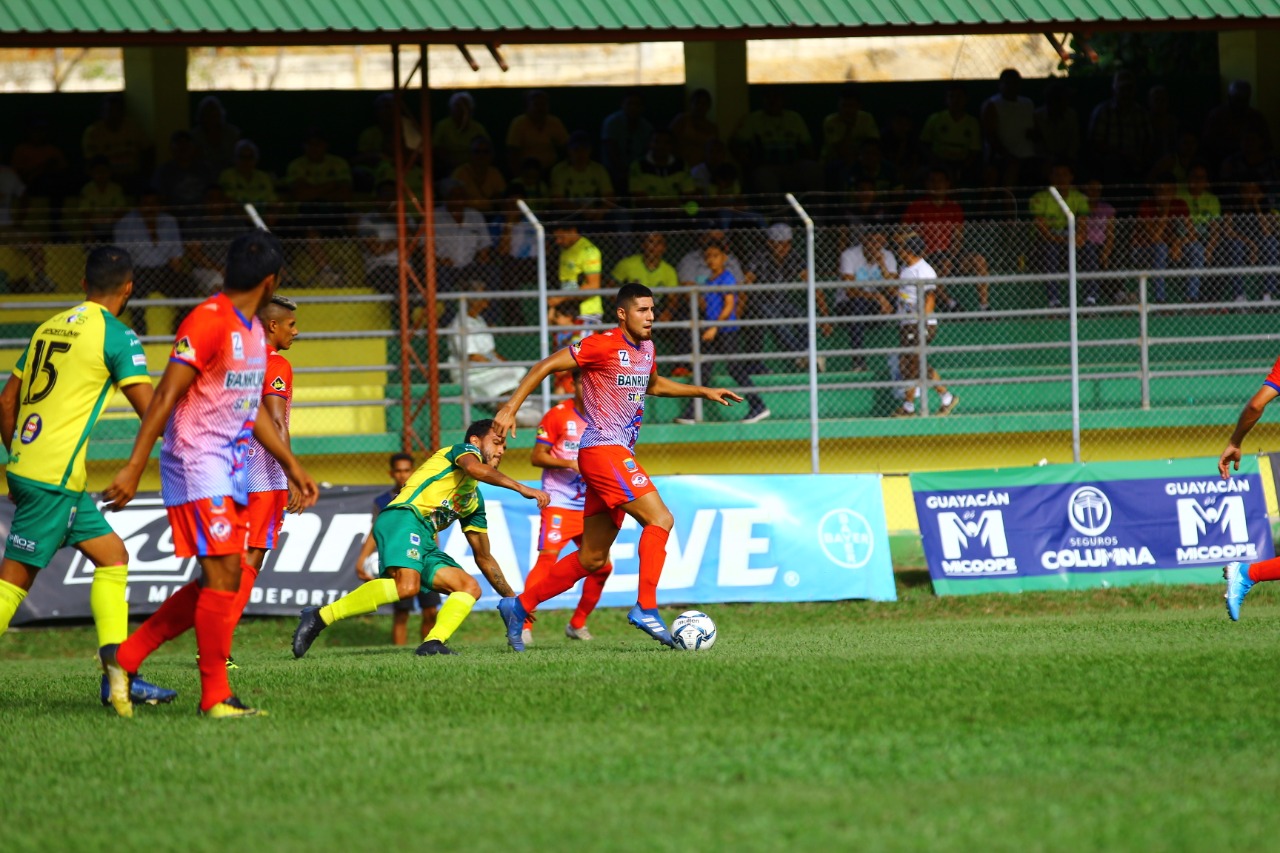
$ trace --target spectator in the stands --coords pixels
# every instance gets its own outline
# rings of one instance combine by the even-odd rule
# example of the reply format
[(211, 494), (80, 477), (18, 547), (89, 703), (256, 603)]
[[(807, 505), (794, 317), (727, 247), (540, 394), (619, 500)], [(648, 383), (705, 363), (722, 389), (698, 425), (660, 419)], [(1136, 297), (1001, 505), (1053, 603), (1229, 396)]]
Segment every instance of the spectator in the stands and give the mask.
[(1182, 128), (1181, 123), (1172, 106), (1169, 89), (1164, 85), (1154, 85), (1148, 90), (1147, 97), (1148, 119), (1151, 125), (1153, 157), (1164, 157), (1175, 151)]
[(74, 190), (68, 184), (70, 177), (67, 158), (61, 148), (51, 140), (48, 119), (42, 116), (29, 118), (24, 129), (24, 139), (13, 148), (10, 160), (10, 165), (25, 185), (29, 196), (49, 198), (54, 207), (58, 206), (63, 198)]
[(470, 92), (461, 91), (453, 94), (449, 100), (449, 115), (437, 123), (432, 133), (432, 145), (436, 158), (442, 167), (450, 169), (460, 166), (469, 161), (472, 143), (479, 138), (492, 139), (485, 126), (474, 118), (475, 104)]
[(719, 129), (717, 125), (710, 117), (712, 102), (711, 94), (708, 90), (699, 88), (693, 91), (689, 96), (687, 110), (675, 116), (668, 129), (673, 133), (676, 154), (685, 164), (691, 166), (702, 161), (710, 143), (720, 139)]
[[(1187, 207), (1191, 228), (1182, 250), (1184, 266), (1192, 270), (1203, 269), (1207, 266), (1244, 266), (1244, 244), (1232, 239), (1222, 240), (1222, 205), (1217, 195), (1210, 191), (1207, 169), (1200, 163), (1191, 168), (1185, 188), (1178, 191), (1177, 196)], [(1199, 275), (1186, 277), (1186, 296), (1189, 302), (1200, 299), (1202, 281)], [(1207, 302), (1225, 301), (1228, 295), (1218, 291), (1218, 282), (1215, 278), (1203, 294)], [(1245, 301), (1244, 277), (1236, 276), (1234, 297), (1239, 301)]]
[(151, 183), (160, 192), (162, 200), (168, 211), (176, 215), (184, 232), (191, 229), (205, 200), (206, 190), (215, 183), (213, 170), (199, 158), (197, 148), (191, 133), (185, 130), (177, 130), (170, 137), (170, 158), (156, 167)]
[(1055, 80), (1046, 86), (1044, 92), (1045, 103), (1036, 109), (1033, 115), (1037, 155), (1046, 163), (1062, 162), (1077, 164), (1080, 153), (1081, 142), (1079, 117), (1071, 102), (1072, 94), (1066, 83), (1060, 80)]
[(606, 117), (602, 124), (600, 136), (602, 161), (616, 187), (626, 187), (630, 164), (643, 158), (648, 150), (654, 130), (653, 126), (644, 115), (645, 107), (643, 96), (639, 91), (630, 91), (624, 95), (620, 109)]
[(241, 138), (241, 130), (226, 120), (226, 109), (216, 96), (210, 95), (201, 99), (196, 112), (196, 121), (191, 130), (192, 139), (197, 149), (197, 156), (216, 174), (222, 169), (231, 166), (234, 158), (237, 144)]
[[(697, 192), (705, 196), (714, 195), (713, 186), (715, 182), (714, 177), (717, 169), (723, 164), (730, 163), (727, 147), (724, 142), (718, 139), (712, 139), (707, 142), (704, 150), (696, 160), (688, 161), (694, 164), (689, 167), (689, 174)], [(734, 195), (742, 194), (740, 186)]]
[[(1115, 250), (1116, 208), (1103, 197), (1103, 184), (1096, 176), (1090, 176), (1083, 184), (1082, 188), (1089, 205), (1089, 212), (1081, 224), (1085, 233), (1084, 241), (1080, 248), (1080, 269), (1090, 271), (1109, 271), (1112, 267), (1112, 260)], [(1129, 301), (1123, 282), (1115, 290), (1115, 301), (1120, 302)], [(1085, 293), (1097, 295), (1102, 289), (1099, 282), (1085, 282)]]
[[(1186, 203), (1177, 197), (1176, 183), (1171, 175), (1158, 176), (1152, 188), (1152, 197), (1142, 201), (1138, 210), (1138, 220), (1134, 225), (1132, 241), (1132, 263), (1140, 269), (1158, 271), (1168, 269), (1171, 262), (1181, 261), (1183, 243), (1191, 231), (1190, 216)], [(1164, 276), (1156, 275), (1151, 280), (1155, 290), (1153, 300), (1157, 302), (1165, 302), (1167, 297), (1166, 282)]]
[(1030, 179), (1035, 156), (1034, 135), (1034, 105), (1030, 99), (1021, 95), (1022, 77), (1016, 69), (1005, 69), (1000, 73), (997, 93), (985, 101), (981, 110), (981, 119), (987, 162), (996, 167), (1000, 186), (1007, 187), (1019, 186)]
[(604, 315), (604, 302), (600, 295), (581, 297), (567, 294), (581, 290), (596, 290), (601, 288), (603, 262), (600, 250), (593, 242), (581, 234), (576, 223), (562, 220), (554, 226), (552, 232), (554, 241), (559, 250), (558, 267), (558, 287), (560, 292), (547, 300), (552, 323), (559, 325), (581, 325), (599, 322)]
[(925, 122), (920, 132), (920, 142), (929, 152), (932, 164), (946, 168), (955, 183), (969, 183), (975, 178), (974, 172), (982, 149), (981, 128), (977, 118), (967, 112), (967, 93), (963, 84), (954, 82), (947, 87), (946, 98), (946, 109), (931, 114)]
[(468, 161), (457, 167), (452, 174), (453, 179), (462, 185), (467, 195), (469, 205), (484, 214), (489, 214), (497, 210), (505, 196), (507, 183), (497, 168), (493, 165), (494, 153), (492, 142), (486, 137), (477, 137), (472, 140)]
[[(486, 295), (487, 287), (485, 281), (475, 280), (464, 283), (462, 289), (466, 295), (464, 312), (459, 312), (448, 326), (450, 360), (459, 363), (460, 369), (453, 372), (452, 380), (461, 383), (464, 378), (461, 368), (462, 362), (466, 364), (465, 378), (470, 398), (486, 409), (495, 410), (520, 383), (526, 372), (525, 368), (505, 365), (506, 359), (498, 353), (495, 338), (484, 315), (491, 312), (490, 300)], [(517, 425), (527, 427), (536, 426), (540, 418), (537, 401), (530, 399), (516, 414)]]
[(673, 152), (674, 138), (669, 131), (661, 130), (652, 134), (648, 152), (640, 159), (631, 164), (628, 185), (630, 195), (636, 199), (636, 206), (663, 208), (676, 208), (692, 197), (696, 189), (684, 163)]
[(544, 90), (532, 90), (526, 96), (526, 111), (511, 121), (506, 136), (506, 146), (512, 173), (520, 171), (526, 158), (535, 158), (545, 172), (549, 171), (558, 161), (569, 140), (569, 135), (560, 119), (550, 113), (549, 97)]
[(219, 184), (229, 199), (240, 204), (252, 204), (259, 209), (260, 214), (266, 216), (265, 206), (275, 204), (278, 200), (273, 180), (269, 174), (258, 168), (259, 158), (259, 147), (251, 140), (243, 139), (236, 145), (235, 164), (223, 170), (219, 176)]
[[(990, 274), (986, 256), (965, 246), (965, 214), (961, 205), (950, 197), (951, 184), (948, 172), (944, 167), (931, 169), (926, 180), (927, 196), (913, 200), (908, 206), (902, 220), (904, 226), (923, 237), (926, 248), (926, 255), (940, 277), (964, 276), (985, 277)], [(976, 284), (979, 311), (989, 311), (989, 282), (983, 281)], [(951, 310), (958, 308), (958, 302), (939, 284), (938, 299)]]
[[(800, 294), (807, 291), (808, 274), (805, 255), (794, 248), (792, 228), (785, 223), (774, 223), (766, 231), (765, 245), (756, 249), (748, 259), (745, 268), (744, 284), (790, 284), (795, 290), (762, 290), (746, 286), (740, 293), (739, 316), (745, 319), (777, 321), (767, 326), (748, 326), (744, 336), (751, 351), (762, 351), (768, 332), (772, 332), (776, 349), (781, 352), (802, 353), (808, 351), (808, 336)], [(828, 313), (825, 290), (818, 289), (815, 296), (818, 314), (825, 318)], [(807, 356), (793, 355), (797, 370), (807, 370)], [(825, 356), (818, 355), (818, 370), (826, 370)], [(823, 320), (824, 330), (829, 334), (831, 329)]]
[(734, 136), (734, 143), (737, 148), (736, 160), (745, 166), (750, 191), (758, 193), (774, 193), (817, 189), (821, 184), (822, 171), (815, 158), (812, 136), (803, 118), (795, 111), (786, 109), (784, 91), (775, 85), (764, 92), (761, 107), (743, 118)]
[(96, 240), (105, 240), (110, 237), (115, 224), (129, 207), (129, 200), (120, 184), (113, 179), (109, 161), (105, 156), (98, 156), (89, 162), (88, 171), (91, 179), (81, 190), (77, 206), (80, 220)]
[(1191, 131), (1183, 131), (1178, 135), (1172, 152), (1156, 159), (1147, 176), (1147, 182), (1152, 183), (1159, 176), (1172, 174), (1179, 186), (1184, 186), (1191, 167), (1199, 161), (1199, 135)]
[(467, 191), (457, 181), (446, 181), (439, 192), (444, 202), (435, 210), (434, 221), (435, 253), (438, 283), (443, 291), (457, 291), (464, 282), (476, 280), (492, 284), (492, 268), (490, 264), (490, 252), (492, 241), (487, 224), (482, 214), (467, 204)]
[[(1260, 185), (1252, 180), (1241, 185), (1224, 218), (1224, 236), (1239, 242), (1246, 252), (1241, 264), (1274, 268), (1280, 266), (1280, 215), (1273, 204), (1267, 200)], [(1274, 272), (1261, 275), (1262, 292), (1261, 299), (1270, 302), (1280, 296), (1280, 275)]]
[(81, 137), (82, 153), (86, 162), (100, 156), (106, 157), (111, 166), (113, 178), (128, 190), (140, 184), (149, 172), (153, 155), (153, 147), (147, 137), (127, 113), (123, 93), (110, 93), (102, 99), (101, 118), (88, 126)]
[[(863, 284), (852, 284), (841, 292), (835, 303), (833, 313), (838, 316), (868, 316), (893, 313), (892, 290), (864, 283), (896, 279), (898, 270), (896, 258), (888, 248), (886, 232), (881, 228), (856, 224), (852, 227), (853, 243), (842, 252), (839, 262), (841, 280)], [(858, 353), (863, 349), (868, 322), (855, 322), (847, 325), (851, 349), (855, 351), (851, 364), (855, 370), (866, 370), (866, 358)], [(896, 359), (892, 359), (896, 369)]]
[(355, 156), (352, 160), (352, 165), (365, 168), (371, 171), (377, 168), (381, 162), (394, 159), (395, 119), (395, 102), (393, 93), (380, 93), (374, 100), (374, 123), (363, 129), (357, 138)]
[[(115, 226), (113, 242), (130, 252), (134, 266), (134, 287), (129, 325), (140, 335), (148, 334), (145, 306), (149, 296), (156, 292), (169, 299), (194, 296), (183, 266), (184, 249), (182, 236), (177, 220), (161, 209), (162, 199), (157, 189), (146, 187), (140, 196), (138, 206), (119, 220)], [(175, 309), (173, 327), (156, 334), (164, 334), (177, 329), (180, 312)]]
[(1264, 153), (1272, 149), (1272, 140), (1269, 126), (1265, 116), (1250, 104), (1253, 93), (1251, 84), (1243, 80), (1235, 80), (1228, 86), (1226, 102), (1210, 112), (1205, 118), (1202, 145), (1205, 156), (1212, 162), (1217, 163), (1241, 150), (1246, 132), (1252, 131), (1260, 136)]
[(869, 139), (880, 139), (880, 131), (875, 119), (868, 111), (863, 111), (859, 87), (854, 83), (847, 83), (840, 86), (837, 95), (837, 110), (825, 118), (822, 127), (822, 140), (821, 159), (824, 163), (838, 159), (848, 161), (855, 158), (863, 142)]
[[(667, 247), (666, 237), (660, 232), (646, 232), (641, 239), (638, 253), (623, 258), (611, 269), (609, 287), (618, 288), (631, 282), (651, 288), (655, 298), (655, 321), (663, 323), (689, 319), (687, 300), (668, 296), (663, 293), (679, 284), (676, 269), (664, 258)], [(689, 352), (690, 348), (687, 329), (654, 329), (661, 350), (671, 354)]]
[(562, 203), (568, 209), (583, 209), (589, 218), (598, 219), (603, 215), (605, 208), (612, 205), (615, 193), (609, 172), (598, 162), (592, 159), (591, 137), (586, 132), (578, 131), (569, 138), (567, 158), (552, 169), (550, 176), (550, 191), (552, 199)]
[(376, 186), (376, 202), (374, 210), (361, 215), (357, 221), (355, 230), (359, 241), (365, 281), (365, 286), (383, 294), (399, 293), (399, 260), (397, 226), (394, 212), (396, 185), (394, 181), (385, 181)]
[(303, 203), (344, 201), (350, 197), (352, 190), (352, 177), (349, 165), (345, 159), (329, 152), (328, 140), (319, 130), (313, 129), (306, 135), (303, 155), (293, 160), (287, 168), (286, 180), (294, 200)]
[[(918, 352), (919, 340), (918, 311), (927, 315), (933, 313), (934, 303), (933, 281), (937, 274), (926, 260), (924, 241), (919, 235), (907, 235), (901, 242), (902, 267), (898, 273), (897, 308), (899, 314), (905, 315), (899, 324), (899, 345), (905, 350), (899, 359), (900, 375), (908, 381), (920, 381), (921, 365)], [(958, 397), (949, 392), (945, 385), (934, 384), (933, 388), (940, 396), (940, 405), (936, 411), (938, 415), (949, 415), (958, 403)], [(919, 385), (913, 385), (905, 390), (905, 400), (894, 416), (913, 416), (916, 412), (915, 400), (922, 390)], [(925, 345), (932, 343), (938, 328), (936, 319), (930, 317), (926, 322)], [(935, 383), (941, 378), (931, 360), (927, 365), (927, 378)]]
[(1280, 160), (1267, 150), (1265, 138), (1255, 130), (1250, 129), (1243, 132), (1239, 151), (1226, 157), (1222, 164), (1220, 177), (1224, 183), (1240, 183), (1251, 181), (1258, 183), (1268, 195), (1273, 195), (1280, 190)]
[[(1068, 218), (1047, 189), (1035, 193), (1028, 202), (1034, 224), (1036, 269), (1043, 274), (1065, 274), (1067, 270), (1068, 252)], [(1083, 244), (1086, 231), (1081, 220), (1089, 212), (1088, 201), (1084, 194), (1073, 186), (1074, 175), (1071, 166), (1065, 163), (1057, 163), (1050, 168), (1050, 182), (1077, 218), (1076, 239), (1077, 250)], [(1063, 305), (1060, 295), (1061, 281), (1055, 279), (1046, 283), (1047, 304), (1051, 309)], [(1085, 304), (1097, 304), (1096, 290), (1085, 297)]]
[(0, 234), (11, 230), (15, 227), (19, 213), (23, 205), (26, 188), (16, 171), (8, 166), (0, 164)]
[(543, 206), (551, 197), (550, 187), (540, 163), (536, 158), (530, 157), (523, 161), (516, 180), (523, 188), (523, 198), (531, 208), (537, 209)]
[(1138, 81), (1132, 71), (1120, 70), (1112, 78), (1112, 96), (1095, 107), (1090, 118), (1087, 139), (1089, 158), (1094, 168), (1107, 184), (1131, 184), (1140, 181), (1147, 173), (1154, 151), (1149, 117), (1138, 96)]
[(699, 247), (689, 251), (682, 256), (676, 267), (680, 284), (685, 286), (702, 285), (706, 283), (711, 274), (705, 259), (705, 248), (709, 245), (716, 244), (722, 246), (728, 252), (725, 262), (726, 268), (737, 282), (741, 282), (744, 276), (742, 264), (732, 252), (729, 252), (724, 230), (713, 229), (702, 233)]

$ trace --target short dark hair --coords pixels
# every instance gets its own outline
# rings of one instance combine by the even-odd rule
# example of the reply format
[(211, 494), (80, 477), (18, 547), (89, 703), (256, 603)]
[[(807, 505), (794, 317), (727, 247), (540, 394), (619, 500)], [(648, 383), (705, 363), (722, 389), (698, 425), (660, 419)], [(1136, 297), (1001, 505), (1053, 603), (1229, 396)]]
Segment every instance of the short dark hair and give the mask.
[(284, 264), (283, 250), (277, 238), (265, 230), (255, 229), (234, 239), (228, 249), (226, 269), (224, 277), (224, 290), (238, 292), (253, 290), (267, 277), (279, 274)]
[(133, 279), (134, 271), (131, 256), (124, 248), (108, 245), (94, 249), (86, 258), (85, 273), (86, 291), (89, 296), (102, 296), (114, 293)]
[(494, 421), (490, 418), (476, 420), (468, 426), (465, 434), (465, 438), (469, 443), (473, 436), (483, 439), (493, 429)]
[(408, 461), (412, 466), (414, 463), (414, 458), (411, 454), (404, 452), (393, 453), (389, 458), (389, 468), (394, 468), (395, 464), (400, 461)]
[(649, 287), (634, 282), (630, 282), (623, 285), (619, 290), (616, 297), (615, 302), (616, 307), (624, 309), (637, 299), (642, 298), (653, 298), (653, 293)]
[(297, 311), (297, 303), (293, 300), (281, 295), (273, 295), (269, 302), (260, 310), (259, 315), (264, 324), (273, 318), (278, 316), (283, 313), (293, 313)]

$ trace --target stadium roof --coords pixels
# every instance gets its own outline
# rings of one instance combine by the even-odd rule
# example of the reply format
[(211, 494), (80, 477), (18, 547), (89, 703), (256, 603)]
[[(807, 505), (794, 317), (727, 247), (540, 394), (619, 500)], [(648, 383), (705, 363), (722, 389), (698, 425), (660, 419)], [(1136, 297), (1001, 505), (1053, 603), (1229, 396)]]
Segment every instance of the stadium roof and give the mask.
[(213, 45), (230, 44), (447, 43), (705, 40), (967, 32), (1021, 32), (1071, 28), (1110, 29), (1205, 28), (1280, 25), (1280, 0), (237, 0), (4, 0), (0, 5), (0, 36), (6, 46), (164, 44)]

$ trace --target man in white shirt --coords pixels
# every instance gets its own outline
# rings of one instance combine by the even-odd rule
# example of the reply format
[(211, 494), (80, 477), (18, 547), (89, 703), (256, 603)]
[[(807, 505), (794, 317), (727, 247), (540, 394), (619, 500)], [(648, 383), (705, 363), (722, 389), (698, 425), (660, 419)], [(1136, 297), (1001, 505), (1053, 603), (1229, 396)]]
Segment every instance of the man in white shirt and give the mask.
[[(883, 230), (872, 227), (863, 232), (860, 240), (844, 250), (840, 256), (839, 269), (842, 281), (864, 282), (868, 284), (848, 287), (838, 295), (833, 314), (844, 316), (862, 316), (893, 313), (894, 306), (890, 299), (893, 292), (890, 288), (873, 286), (871, 282), (897, 278), (898, 268), (896, 259), (887, 247), (887, 237)], [(860, 351), (863, 347), (867, 322), (850, 323), (848, 329), (851, 349)], [(865, 359), (856, 353), (853, 357), (853, 368), (858, 371), (866, 368)]]
[(435, 254), (439, 287), (443, 290), (457, 290), (464, 281), (478, 280), (492, 285), (489, 264), (489, 255), (492, 242), (486, 221), (481, 213), (465, 204), (466, 189), (459, 182), (449, 181), (443, 188), (444, 204), (436, 209), (434, 221)]
[[(486, 283), (477, 280), (466, 283), (464, 289), (471, 294), (466, 301), (466, 312), (458, 314), (448, 328), (451, 359), (459, 364), (459, 370), (454, 372), (453, 380), (460, 383), (465, 370), (467, 395), (479, 405), (492, 409), (505, 400), (524, 378), (525, 368), (506, 365), (505, 360), (497, 351), (495, 338), (488, 324), (481, 315), (489, 308), (490, 301), (485, 295)], [(541, 417), (532, 399), (517, 412), (516, 419), (519, 426), (536, 426)]]
[[(936, 272), (924, 257), (926, 246), (923, 237), (911, 233), (903, 239), (900, 252), (904, 264), (897, 276), (900, 282), (897, 293), (898, 313), (903, 316), (899, 328), (900, 345), (905, 351), (900, 357), (901, 376), (908, 381), (918, 381), (920, 371), (919, 350), (919, 313), (922, 309), (926, 316), (933, 313), (936, 285), (928, 282), (937, 278)], [(940, 405), (936, 411), (938, 415), (950, 415), (960, 400), (940, 384), (933, 384), (934, 389), (940, 394)], [(916, 413), (915, 400), (921, 389), (918, 385), (906, 389), (904, 402), (894, 417), (912, 416)], [(931, 318), (927, 320), (925, 344), (931, 343), (937, 332), (937, 318)], [(940, 376), (930, 361), (928, 368), (928, 378), (936, 383)]]

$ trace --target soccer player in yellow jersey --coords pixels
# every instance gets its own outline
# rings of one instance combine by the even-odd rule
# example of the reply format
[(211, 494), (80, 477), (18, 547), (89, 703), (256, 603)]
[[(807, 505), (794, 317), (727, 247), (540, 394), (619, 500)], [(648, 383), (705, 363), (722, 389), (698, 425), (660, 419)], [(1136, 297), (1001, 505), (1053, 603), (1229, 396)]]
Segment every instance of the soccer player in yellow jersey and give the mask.
[(379, 606), (414, 597), (424, 587), (449, 596), (438, 612), (436, 623), (415, 652), (419, 655), (446, 655), (457, 654), (445, 644), (464, 620), (482, 593), (476, 580), (439, 547), (438, 534), (459, 519), (477, 565), (495, 591), (504, 598), (513, 595), (501, 569), (489, 550), (484, 499), (478, 487), (480, 482), (506, 488), (536, 502), (540, 509), (550, 503), (548, 493), (524, 485), (496, 470), (505, 452), (505, 438), (493, 431), (493, 420), (483, 419), (468, 426), (464, 442), (438, 449), (409, 479), (394, 499), (379, 513), (372, 528), (382, 569), (380, 578), (369, 581), (326, 607), (304, 607), (292, 640), (294, 657), (302, 658), (324, 628), (341, 619), (374, 612)]
[(114, 646), (127, 638), (128, 605), (125, 598), (128, 552), (86, 490), (86, 447), (92, 429), (118, 386), (140, 417), (153, 397), (145, 355), (137, 336), (117, 319), (133, 292), (133, 266), (128, 252), (108, 245), (88, 255), (83, 285), (87, 300), (41, 324), (22, 353), (0, 396), (0, 431), (8, 458), (7, 476), (10, 498), (17, 506), (0, 568), (0, 633), (4, 632), (39, 572), (62, 546), (77, 547), (95, 566), (89, 599), (105, 669), (104, 696), (121, 716), (132, 716), (132, 701), (170, 702), (177, 693), (154, 687), (105, 662)]

